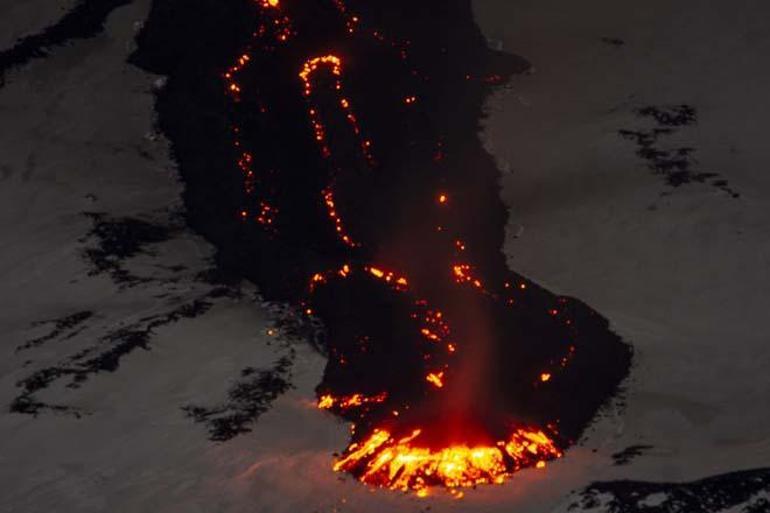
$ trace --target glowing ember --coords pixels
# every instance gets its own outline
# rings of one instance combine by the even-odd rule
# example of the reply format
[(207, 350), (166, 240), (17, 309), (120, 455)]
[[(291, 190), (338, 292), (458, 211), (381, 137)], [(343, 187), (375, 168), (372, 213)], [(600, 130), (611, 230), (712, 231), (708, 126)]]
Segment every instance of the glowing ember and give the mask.
[[(303, 95), (309, 99), (313, 93), (312, 77), (322, 68), (327, 68), (334, 78), (334, 90), (341, 94), (343, 88), (341, 80), (342, 70), (342, 61), (338, 56), (330, 54), (309, 59), (304, 63), (299, 73), (303, 86)], [(371, 141), (364, 139), (360, 139), (361, 131), (357, 119), (347, 98), (341, 96), (339, 103), (353, 132), (360, 140), (360, 148), (366, 159), (371, 164), (375, 161), (371, 153)], [(331, 157), (331, 151), (326, 141), (326, 132), (325, 127), (321, 120), (318, 108), (312, 106), (308, 109), (308, 113), (315, 137), (323, 157), (327, 158)]]
[(467, 264), (460, 264), (452, 266), (452, 270), (455, 277), (455, 281), (458, 283), (469, 283), (478, 289), (482, 289), (483, 285), (481, 281), (473, 276), (471, 266)]
[(336, 204), (334, 198), (334, 194), (332, 188), (327, 188), (322, 191), (322, 194), (329, 218), (331, 219), (334, 224), (335, 231), (344, 244), (351, 247), (355, 247), (358, 246), (345, 231), (342, 220), (336, 209)]
[(323, 395), (319, 400), (317, 405), (319, 409), (327, 409), (331, 408), (334, 404), (335, 402), (334, 398), (330, 395)]
[(338, 397), (336, 398), (330, 394), (325, 394), (320, 397), (317, 406), (320, 409), (328, 409), (337, 408), (342, 410), (360, 406), (372, 403), (383, 403), (387, 398), (387, 393), (384, 392), (375, 396), (368, 397), (362, 394), (355, 394), (345, 397)]
[(375, 267), (368, 267), (364, 269), (375, 277), (389, 284), (394, 285), (397, 290), (405, 290), (408, 286), (408, 280), (404, 277), (397, 276), (393, 271), (384, 271)]
[(430, 373), (426, 376), (426, 380), (433, 385), (438, 388), (442, 388), (444, 385), (443, 380), (444, 374), (442, 371), (437, 373)]

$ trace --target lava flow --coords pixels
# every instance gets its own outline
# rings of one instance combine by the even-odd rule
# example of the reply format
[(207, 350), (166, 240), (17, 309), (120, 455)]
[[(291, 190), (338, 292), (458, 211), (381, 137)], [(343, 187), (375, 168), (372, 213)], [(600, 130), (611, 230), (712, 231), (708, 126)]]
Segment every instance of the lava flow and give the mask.
[[(329, 359), (318, 391), (318, 408), (350, 421), (353, 439), (332, 465), (335, 471), (348, 472), (367, 485), (425, 495), (440, 486), (460, 498), (465, 487), (502, 483), (519, 469), (543, 468), (575, 442), (627, 373), (631, 351), (608, 328), (607, 321), (578, 300), (557, 296), (509, 270), (502, 249), (507, 212), (499, 197), (498, 172), (476, 135), (483, 99), (508, 76), (527, 67), (523, 61), (491, 51), (473, 23), (469, 0), (318, 1), (272, 0), (203, 1), (193, 16), (181, 0), (169, 0), (170, 6), (153, 16), (139, 43), (164, 47), (168, 57), (145, 67), (170, 74), (169, 85), (157, 100), (161, 123), (174, 144), (187, 187), (185, 195), (190, 224), (218, 246), (220, 267), (257, 283), (265, 299), (292, 303), (304, 315), (304, 323), (323, 326), (322, 348)], [(202, 34), (225, 19), (233, 34), (219, 46), (199, 44), (191, 49), (172, 40), (181, 30)], [(216, 94), (199, 73), (216, 68), (224, 81)], [(191, 98), (201, 107), (192, 113), (184, 107)]]

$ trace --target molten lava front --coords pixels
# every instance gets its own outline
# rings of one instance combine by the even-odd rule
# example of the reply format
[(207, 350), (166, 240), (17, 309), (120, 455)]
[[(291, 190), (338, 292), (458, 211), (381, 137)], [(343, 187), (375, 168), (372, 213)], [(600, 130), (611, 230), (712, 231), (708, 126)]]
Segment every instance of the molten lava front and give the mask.
[[(318, 408), (348, 420), (353, 425), (351, 442), (333, 464), (334, 471), (350, 473), (366, 485), (426, 495), (431, 487), (443, 487), (459, 498), (462, 488), (501, 483), (521, 468), (542, 468), (576, 440), (602, 403), (614, 392), (628, 365), (629, 351), (607, 328), (606, 322), (579, 301), (557, 297), (509, 270), (500, 249), (507, 215), (498, 198), (496, 169), (476, 141), (475, 125), (485, 95), (515, 68), (492, 58), (472, 24), (467, 0), (380, 3), (327, 0), (309, 4), (292, 0), (259, 0), (253, 3), (256, 27), (222, 73), (228, 104), (230, 148), (242, 187), (236, 216), (241, 244), (256, 250), (233, 249), (239, 261), (246, 255), (262, 263), (254, 278), (268, 297), (292, 302), (310, 323), (321, 321), (328, 364), (318, 390)], [(425, 23), (402, 23), (404, 17)]]
[(516, 430), (508, 440), (501, 440), (493, 446), (477, 446), (455, 445), (437, 449), (419, 446), (419, 440), (422, 430), (418, 429), (406, 437), (395, 440), (387, 430), (375, 430), (369, 438), (359, 443), (352, 443), (333, 468), (357, 474), (361, 480), (370, 485), (405, 491), (413, 490), (422, 496), (430, 486), (441, 486), (449, 488), (470, 487), (482, 484), (500, 484), (516, 470), (530, 466), (545, 467), (545, 460), (560, 457), (561, 453), (552, 440), (541, 431)]

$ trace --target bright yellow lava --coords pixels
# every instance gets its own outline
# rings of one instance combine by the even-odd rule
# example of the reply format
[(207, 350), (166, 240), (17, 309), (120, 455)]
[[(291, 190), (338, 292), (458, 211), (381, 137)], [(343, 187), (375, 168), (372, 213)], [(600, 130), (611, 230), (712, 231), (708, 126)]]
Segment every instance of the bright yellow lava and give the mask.
[(500, 484), (515, 471), (527, 466), (533, 466), (540, 469), (545, 467), (545, 460), (560, 457), (562, 453), (545, 433), (536, 430), (516, 429), (507, 441), (501, 441), (492, 446), (475, 446), (457, 445), (438, 450), (411, 445), (422, 433), (418, 428), (409, 436), (395, 441), (387, 430), (375, 430), (366, 441), (351, 444), (344, 455), (334, 465), (334, 471), (350, 471), (366, 484), (395, 490), (415, 492), (420, 497), (426, 496), (431, 486), (441, 486), (451, 490), (456, 497), (463, 495), (454, 489), (482, 484)]

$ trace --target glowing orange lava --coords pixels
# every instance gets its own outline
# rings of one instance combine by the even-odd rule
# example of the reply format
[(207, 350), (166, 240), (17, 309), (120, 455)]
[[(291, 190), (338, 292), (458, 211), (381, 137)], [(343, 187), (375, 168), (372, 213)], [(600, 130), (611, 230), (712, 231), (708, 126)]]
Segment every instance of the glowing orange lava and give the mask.
[(359, 471), (363, 482), (373, 486), (405, 491), (415, 491), (421, 496), (425, 495), (429, 487), (439, 485), (449, 488), (470, 487), (482, 484), (500, 484), (516, 470), (526, 466), (544, 467), (546, 460), (560, 457), (561, 453), (548, 436), (539, 430), (515, 429), (509, 439), (487, 446), (474, 446), (456, 445), (437, 450), (421, 446), (417, 442), (422, 433), (422, 429), (416, 429), (409, 436), (395, 440), (387, 430), (376, 430), (364, 442), (351, 444), (334, 466), (334, 471)]
[(408, 285), (408, 280), (404, 277), (396, 276), (394, 272), (381, 270), (380, 268), (374, 267), (366, 267), (365, 270), (375, 277), (382, 280), (387, 283), (393, 285), (398, 290), (405, 290)]
[[(338, 56), (330, 54), (311, 58), (305, 61), (298, 75), (303, 85), (303, 93), (306, 98), (310, 99), (314, 92), (312, 80), (313, 75), (323, 68), (327, 68), (335, 79), (334, 88), (340, 95), (343, 89), (341, 80), (342, 70), (342, 61)], [(371, 141), (361, 138), (361, 131), (349, 100), (343, 96), (338, 101), (354, 134), (359, 137), (361, 150), (367, 161), (372, 164), (374, 159), (371, 153)], [(331, 151), (326, 141), (326, 132), (318, 108), (311, 105), (308, 109), (308, 115), (315, 135), (315, 139), (319, 146), (323, 157), (327, 158), (331, 157)]]
[(444, 384), (443, 382), (444, 372), (439, 372), (437, 373), (430, 373), (426, 376), (426, 380), (437, 388), (443, 388)]
[(339, 409), (347, 409), (373, 403), (383, 403), (387, 398), (387, 393), (384, 392), (374, 396), (366, 396), (362, 394), (354, 394), (350, 396), (342, 397), (335, 397), (330, 394), (325, 394), (320, 397), (317, 406), (320, 409), (330, 409), (335, 407)]
[(354, 242), (344, 229), (343, 222), (336, 208), (333, 189), (327, 188), (322, 191), (324, 203), (327, 209), (327, 214), (334, 224), (334, 227), (338, 237), (346, 246), (354, 247), (360, 246), (355, 242)]
[(473, 276), (471, 266), (467, 264), (458, 264), (453, 266), (452, 270), (455, 277), (456, 283), (471, 283), (475, 288), (483, 289), (483, 285), (481, 281)]

